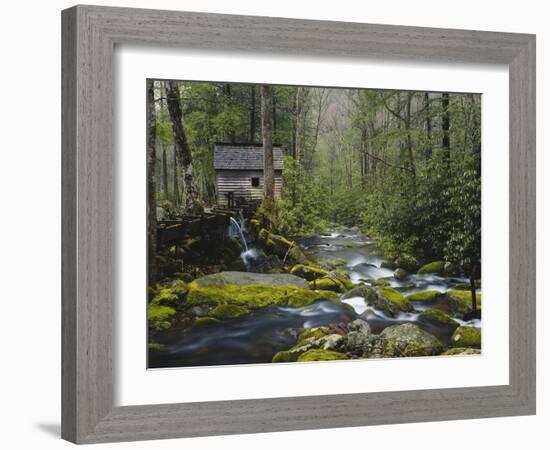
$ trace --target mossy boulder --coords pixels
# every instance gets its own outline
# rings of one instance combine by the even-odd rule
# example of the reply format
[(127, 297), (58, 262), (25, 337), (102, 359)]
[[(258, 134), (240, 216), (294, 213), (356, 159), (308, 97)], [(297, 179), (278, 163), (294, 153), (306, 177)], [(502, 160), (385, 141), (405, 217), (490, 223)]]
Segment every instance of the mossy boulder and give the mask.
[[(333, 292), (322, 290), (314, 291), (302, 286), (308, 283), (301, 278), (286, 274), (253, 274), (252, 281), (260, 281), (259, 275), (267, 282), (263, 284), (232, 284), (225, 281), (221, 284), (219, 278), (211, 278), (208, 283), (204, 283), (206, 276), (189, 284), (190, 289), (185, 302), (189, 305), (210, 305), (229, 304), (240, 305), (250, 309), (258, 308), (274, 304), (296, 307), (306, 306), (319, 300), (339, 301), (338, 296)], [(289, 278), (299, 280), (297, 284), (284, 285), (279, 283)], [(274, 284), (269, 284), (267, 280), (272, 280)]]
[(300, 277), (310, 281), (320, 278), (324, 277), (324, 276), (328, 275), (329, 271), (310, 265), (296, 264), (298, 265), (293, 266), (290, 272), (292, 274)]
[(407, 295), (406, 298), (409, 302), (432, 302), (436, 301), (439, 297), (443, 295), (441, 292), (434, 290), (426, 290), (428, 291), (417, 292)]
[(451, 338), (451, 343), (452, 341), (454, 347), (468, 347), (481, 348), (481, 330), (477, 328), (473, 327), (465, 326), (459, 326), (454, 332)]
[(419, 262), (414, 256), (404, 253), (397, 257), (395, 261), (396, 267), (400, 267), (404, 269), (410, 273), (415, 273), (419, 266)]
[(258, 235), (259, 242), (265, 249), (265, 250), (278, 256), (281, 260), (285, 260), (285, 263), (296, 264), (302, 264), (307, 265), (311, 263), (296, 243), (282, 236), (271, 233), (265, 229), (261, 229)]
[(413, 311), (414, 309), (407, 299), (398, 291), (390, 287), (382, 287), (384, 288), (379, 288), (378, 293), (379, 295), (402, 311), (407, 312)]
[(376, 290), (372, 288), (367, 286), (361, 285), (362, 286), (357, 286), (351, 289), (342, 295), (341, 299), (343, 300), (355, 297), (360, 297), (364, 298), (367, 304), (374, 304), (376, 300), (377, 296)]
[(298, 358), (303, 352), (298, 352), (290, 350), (286, 350), (284, 351), (280, 351), (275, 354), (272, 359), (273, 364), (274, 363), (287, 362), (296, 362)]
[(221, 322), (222, 321), (213, 317), (199, 317), (197, 318), (196, 318), (194, 323), (197, 325), (209, 325), (220, 324)]
[(176, 314), (176, 310), (170, 306), (160, 305), (160, 304), (151, 302), (148, 306), (147, 311), (147, 315), (149, 327), (156, 331), (164, 330), (170, 328), (173, 324), (174, 315)]
[(370, 284), (373, 286), (382, 287), (386, 287), (390, 286), (390, 282), (388, 279), (384, 278), (379, 278), (379, 279), (371, 281)]
[(303, 353), (298, 357), (297, 361), (300, 362), (323, 361), (343, 360), (348, 358), (344, 353), (321, 349), (312, 349)]
[(430, 263), (426, 264), (419, 269), (417, 273), (420, 274), (439, 274), (444, 272), (445, 262), (443, 261), (435, 261)]
[(477, 355), (481, 354), (481, 350), (480, 349), (472, 348), (460, 347), (457, 347), (449, 349), (441, 354), (441, 356), (445, 356), (466, 355)]
[(458, 327), (459, 323), (445, 313), (439, 309), (435, 308), (430, 308), (420, 314), (418, 318), (420, 321), (425, 323), (439, 327), (446, 327), (450, 329), (454, 329)]
[(427, 356), (432, 356), (440, 354), (443, 349), (441, 342), (434, 336), (424, 331), (417, 326), (411, 323), (406, 323), (401, 325), (395, 325), (384, 329), (380, 335), (383, 345), (384, 356), (389, 357), (404, 357)]
[(222, 304), (215, 307), (210, 313), (213, 318), (220, 320), (230, 319), (239, 317), (246, 314), (250, 312), (247, 308), (239, 305), (231, 304)]
[(301, 342), (315, 340), (325, 337), (329, 333), (328, 328), (324, 327), (318, 327), (314, 328), (305, 329), (298, 337), (298, 342)]
[(328, 273), (325, 277), (313, 280), (309, 282), (309, 287), (312, 289), (318, 289), (331, 291), (340, 293), (344, 293), (353, 287), (353, 283), (343, 275), (335, 271), (333, 271)]
[[(446, 312), (452, 316), (462, 318), (472, 313), (471, 291), (452, 290), (448, 290), (443, 296), (439, 296), (434, 306)], [(481, 294), (476, 294), (477, 309), (481, 311)]]
[(408, 277), (409, 275), (409, 274), (406, 270), (401, 268), (397, 268), (393, 273), (394, 278), (398, 280), (402, 280)]

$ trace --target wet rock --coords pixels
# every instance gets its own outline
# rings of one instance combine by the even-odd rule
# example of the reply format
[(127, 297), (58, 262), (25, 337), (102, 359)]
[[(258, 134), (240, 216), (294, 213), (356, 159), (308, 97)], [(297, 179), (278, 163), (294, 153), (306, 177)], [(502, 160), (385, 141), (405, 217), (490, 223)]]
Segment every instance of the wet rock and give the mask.
[(445, 313), (439, 309), (434, 308), (430, 308), (418, 315), (418, 318), (421, 322), (438, 327), (445, 327), (453, 330), (459, 326), (459, 323), (457, 322)]
[(394, 272), (393, 274), (394, 278), (398, 280), (402, 280), (406, 278), (409, 274), (406, 270), (401, 268), (397, 268)]
[(319, 340), (319, 345), (322, 349), (326, 350), (337, 351), (341, 349), (344, 341), (344, 337), (339, 334), (331, 334), (325, 337), (324, 337)]
[(307, 282), (303, 279), (294, 275), (288, 274), (265, 274), (231, 271), (227, 271), (209, 275), (196, 279), (193, 283), (200, 287), (223, 287), (229, 284), (238, 286), (255, 285), (278, 286), (293, 286), (307, 288), (308, 286)]
[(371, 330), (369, 324), (363, 320), (358, 319), (348, 324), (349, 333), (347, 335), (345, 350), (351, 353), (360, 356), (371, 351)]
[(383, 342), (383, 351), (385, 356), (398, 357), (427, 356), (439, 355), (443, 349), (442, 345), (438, 339), (432, 335), (424, 331), (414, 324), (407, 323), (405, 324), (391, 326), (383, 330), (380, 336)]
[(204, 317), (208, 316), (208, 311), (207, 309), (200, 306), (196, 306), (192, 308), (191, 309), (190, 311), (194, 316), (199, 317)]
[(375, 302), (377, 296), (376, 291), (372, 288), (363, 285), (359, 286), (353, 288), (342, 295), (341, 299), (343, 300), (348, 299), (354, 297), (360, 297), (364, 298), (367, 304)]

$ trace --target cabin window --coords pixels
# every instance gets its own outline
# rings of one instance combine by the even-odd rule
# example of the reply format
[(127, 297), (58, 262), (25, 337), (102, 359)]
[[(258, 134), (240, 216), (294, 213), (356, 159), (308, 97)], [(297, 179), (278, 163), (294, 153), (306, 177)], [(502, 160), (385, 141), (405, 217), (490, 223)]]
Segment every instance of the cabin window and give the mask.
[(251, 183), (252, 187), (259, 187), (260, 185), (260, 178), (258, 177), (252, 177), (251, 179)]

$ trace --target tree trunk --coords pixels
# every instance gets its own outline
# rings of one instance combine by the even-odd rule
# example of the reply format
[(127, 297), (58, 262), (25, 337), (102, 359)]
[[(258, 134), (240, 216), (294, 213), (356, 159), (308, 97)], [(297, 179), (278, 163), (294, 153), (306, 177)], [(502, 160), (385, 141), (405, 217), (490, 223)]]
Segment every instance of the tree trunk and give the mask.
[(162, 149), (162, 180), (164, 199), (167, 200), (169, 199), (168, 184), (168, 180), (167, 159), (166, 149), (165, 145), (161, 145)]
[(443, 134), (442, 139), (442, 146), (445, 153), (445, 157), (449, 164), (451, 159), (450, 140), (450, 125), (449, 104), (450, 102), (449, 93), (442, 93), (442, 130)]
[(147, 251), (148, 253), (148, 286), (153, 286), (156, 281), (157, 277), (156, 252), (157, 248), (157, 230), (156, 207), (156, 191), (155, 174), (156, 152), (156, 117), (155, 106), (154, 81), (148, 81), (147, 96), (147, 192), (147, 223), (148, 245)]
[(180, 196), (178, 179), (179, 175), (178, 166), (177, 152), (174, 145), (174, 166), (173, 189), (174, 205), (177, 206), (180, 204), (181, 200)]
[(416, 169), (414, 159), (413, 149), (412, 145), (411, 126), (411, 111), (412, 95), (413, 94), (409, 93), (407, 98), (406, 111), (405, 122), (405, 126), (407, 130), (407, 147), (409, 163), (409, 168), (411, 172), (413, 185), (413, 190), (416, 194)]
[(183, 183), (185, 194), (185, 210), (187, 214), (200, 214), (203, 210), (194, 181), (192, 170), (192, 155), (187, 141), (183, 124), (183, 116), (180, 101), (180, 96), (177, 83), (173, 81), (166, 81), (167, 95), (167, 103), (172, 126), (175, 148), (177, 156), (183, 175)]
[(255, 142), (256, 128), (256, 86), (251, 84), (250, 91), (251, 100), (250, 103), (250, 125), (249, 142)]
[(304, 124), (303, 115), (303, 110), (304, 90), (302, 87), (298, 87), (296, 91), (295, 106), (295, 124), (296, 122), (295, 131), (295, 158), (299, 167), (302, 155), (303, 133)]
[(424, 95), (424, 109), (426, 117), (425, 121), (426, 135), (426, 139), (427, 143), (426, 148), (426, 160), (430, 159), (432, 155), (432, 144), (431, 140), (432, 130), (432, 125), (430, 113), (429, 93), (426, 92)]
[(264, 157), (264, 202), (268, 208), (274, 206), (275, 194), (275, 183), (274, 168), (273, 153), (272, 130), (272, 102), (271, 89), (269, 85), (261, 85), (261, 104), (262, 126), (262, 134)]

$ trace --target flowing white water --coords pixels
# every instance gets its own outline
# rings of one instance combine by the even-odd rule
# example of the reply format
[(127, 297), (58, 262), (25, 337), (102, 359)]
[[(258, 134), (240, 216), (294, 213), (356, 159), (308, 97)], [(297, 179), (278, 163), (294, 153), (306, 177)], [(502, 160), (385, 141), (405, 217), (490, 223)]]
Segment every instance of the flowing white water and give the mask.
[(248, 247), (243, 231), (241, 224), (234, 219), (236, 218), (230, 217), (230, 221), (233, 226), (237, 231), (239, 235), (244, 248), (246, 253), (249, 250)]

